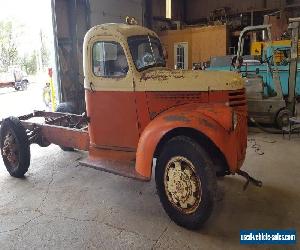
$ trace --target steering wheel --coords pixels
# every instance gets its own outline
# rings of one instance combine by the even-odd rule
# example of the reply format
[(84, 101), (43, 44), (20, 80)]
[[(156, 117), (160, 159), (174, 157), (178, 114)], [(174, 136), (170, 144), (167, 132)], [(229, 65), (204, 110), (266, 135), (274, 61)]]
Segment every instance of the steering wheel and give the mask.
[(143, 66), (147, 66), (153, 64), (154, 60), (154, 56), (153, 55), (149, 53), (145, 53), (143, 57), (142, 58), (142, 62)]
[(129, 67), (127, 66), (122, 68), (121, 67), (121, 71), (123, 74), (127, 74), (129, 69)]

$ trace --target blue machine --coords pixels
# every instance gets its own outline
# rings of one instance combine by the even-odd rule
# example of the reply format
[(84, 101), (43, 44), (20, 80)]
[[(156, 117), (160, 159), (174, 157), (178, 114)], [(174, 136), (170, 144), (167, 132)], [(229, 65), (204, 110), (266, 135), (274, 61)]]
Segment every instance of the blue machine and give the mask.
[[(288, 97), (289, 67), (289, 58), (291, 47), (276, 45), (277, 46), (272, 45), (272, 46), (266, 48), (263, 52), (262, 58), (262, 62), (259, 60), (255, 60), (254, 56), (243, 56), (244, 60), (242, 66), (238, 70), (242, 75), (243, 77), (247, 77), (249, 75), (257, 74), (262, 77), (264, 85), (264, 94), (265, 98), (276, 95), (274, 88), (273, 73), (272, 73), (275, 69), (275, 63), (279, 74), (281, 88), (283, 97)], [(226, 56), (224, 57), (213, 57), (211, 60), (211, 66), (206, 70), (229, 71), (233, 71), (237, 69), (231, 65), (233, 56)], [(296, 97), (299, 98), (300, 96), (300, 75), (297, 74), (296, 85), (295, 92), (296, 90)], [(298, 63), (298, 71), (300, 71), (300, 63)], [(279, 57), (280, 57), (280, 60), (274, 60)]]
[[(289, 29), (292, 31), (292, 39), (291, 46), (273, 45), (271, 37), (270, 25), (251, 26), (244, 29), (240, 35), (237, 55), (233, 56), (215, 57), (211, 59), (211, 66), (206, 70), (231, 71), (238, 71), (245, 78), (249, 112), (249, 116), (262, 123), (269, 123), (274, 124), (279, 127), (283, 127), (288, 121), (289, 117), (294, 116), (296, 99), (300, 99), (300, 75), (297, 74), (300, 69), (300, 65), (298, 62), (298, 53), (297, 53), (299, 34), (299, 27), (300, 19), (290, 21)], [(248, 32), (261, 32), (264, 34), (266, 47), (262, 50), (262, 56), (258, 59), (253, 56), (247, 56), (243, 55), (245, 37), (250, 33)]]

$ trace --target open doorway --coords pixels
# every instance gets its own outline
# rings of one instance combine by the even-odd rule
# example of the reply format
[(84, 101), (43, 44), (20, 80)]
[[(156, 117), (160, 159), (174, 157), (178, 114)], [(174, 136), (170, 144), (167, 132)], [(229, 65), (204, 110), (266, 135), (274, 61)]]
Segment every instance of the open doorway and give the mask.
[(189, 66), (188, 61), (188, 43), (186, 42), (183, 42), (179, 43), (175, 43), (174, 46), (174, 60), (175, 68), (178, 69), (182, 69), (187, 70)]
[(45, 90), (46, 84), (51, 82), (49, 75), (51, 67), (53, 73), (55, 63), (54, 56), (52, 16), (51, 5), (51, 0), (38, 1), (34, 0), (21, 1), (17, 0), (0, 0), (1, 5), (0, 12), (0, 109), (0, 120), (8, 116), (17, 116), (32, 112), (34, 110), (45, 110), (49, 109), (45, 102)]

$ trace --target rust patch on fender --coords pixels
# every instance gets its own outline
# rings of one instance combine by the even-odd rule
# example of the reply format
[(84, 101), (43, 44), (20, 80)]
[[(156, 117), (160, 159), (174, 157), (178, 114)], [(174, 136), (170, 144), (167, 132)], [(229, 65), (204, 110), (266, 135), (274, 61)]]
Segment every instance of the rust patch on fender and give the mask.
[(166, 116), (164, 119), (167, 121), (172, 122), (176, 121), (187, 122), (191, 122), (189, 121), (191, 120), (186, 117), (181, 115), (168, 115), (170, 116)]
[(214, 126), (216, 125), (212, 123), (205, 119), (199, 119), (199, 123), (205, 126), (206, 127), (213, 129), (216, 129), (218, 127)]

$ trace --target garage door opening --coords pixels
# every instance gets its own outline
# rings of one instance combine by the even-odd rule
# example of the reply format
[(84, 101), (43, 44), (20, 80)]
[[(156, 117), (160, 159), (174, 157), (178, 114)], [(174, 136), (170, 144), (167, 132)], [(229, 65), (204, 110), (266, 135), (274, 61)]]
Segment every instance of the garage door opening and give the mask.
[(8, 116), (17, 116), (31, 112), (34, 110), (46, 110), (50, 108), (46, 104), (50, 97), (45, 97), (46, 84), (51, 82), (48, 72), (55, 71), (54, 63), (53, 34), (51, 0), (39, 1), (32, 0), (22, 1), (15, 0), (7, 1), (1, 0), (0, 19), (0, 116), (0, 120)]

